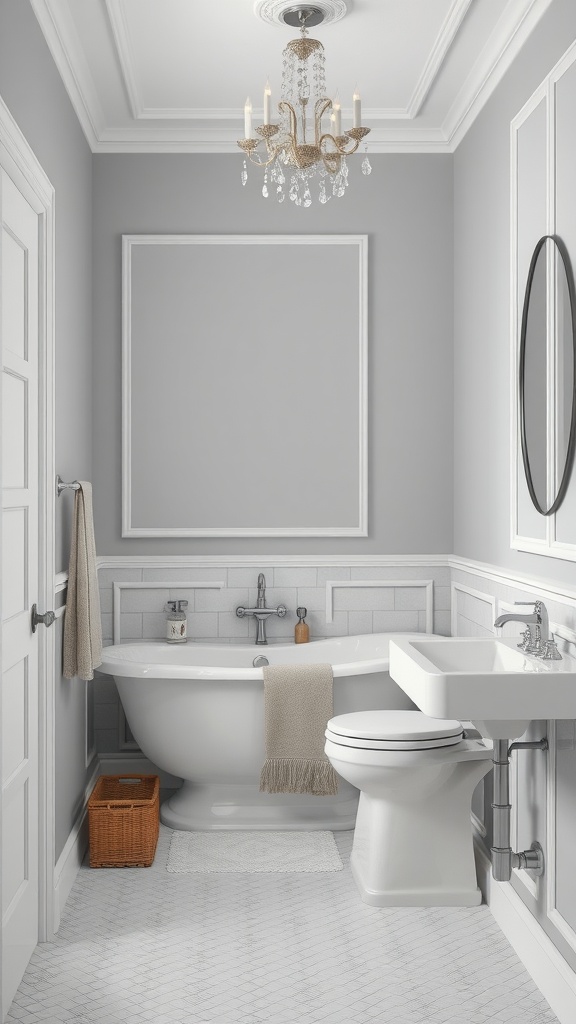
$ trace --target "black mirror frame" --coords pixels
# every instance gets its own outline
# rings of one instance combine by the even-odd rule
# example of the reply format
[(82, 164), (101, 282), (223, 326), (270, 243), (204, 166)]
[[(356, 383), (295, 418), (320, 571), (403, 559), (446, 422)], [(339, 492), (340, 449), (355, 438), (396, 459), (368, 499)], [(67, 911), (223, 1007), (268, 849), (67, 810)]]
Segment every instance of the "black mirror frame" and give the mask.
[[(527, 486), (533, 505), (542, 516), (550, 516), (558, 510), (566, 494), (572, 470), (574, 451), (576, 444), (576, 295), (570, 258), (562, 239), (555, 235), (546, 234), (539, 239), (533, 252), (529, 268), (522, 314), (519, 359), (519, 403), (521, 450)], [(571, 314), (573, 350), (573, 387), (570, 431), (563, 473), (556, 496), (549, 509), (542, 508), (535, 491), (528, 452), (526, 433), (525, 394), (525, 376), (526, 338), (531, 291), (537, 260), (540, 252), (548, 240), (552, 241), (557, 247), (564, 266), (568, 286)]]

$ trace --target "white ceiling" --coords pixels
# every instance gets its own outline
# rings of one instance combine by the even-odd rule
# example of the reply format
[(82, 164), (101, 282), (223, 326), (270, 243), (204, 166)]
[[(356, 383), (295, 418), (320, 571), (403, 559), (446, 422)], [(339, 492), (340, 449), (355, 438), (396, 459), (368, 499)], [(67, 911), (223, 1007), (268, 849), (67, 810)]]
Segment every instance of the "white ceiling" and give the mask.
[[(243, 136), (243, 104), (250, 94), (256, 117), (261, 114), (262, 90), (267, 77), (278, 100), (282, 65), (281, 50), (298, 32), (283, 25), (267, 23), (255, 13), (254, 0), (30, 0), (93, 152), (238, 152), (235, 141)], [(328, 92), (340, 91), (344, 120), (351, 119), (351, 96), (357, 84), (363, 99), (363, 123), (371, 128), (370, 151), (453, 151), (551, 0), (346, 0), (347, 13), (343, 19), (310, 31), (325, 45)]]

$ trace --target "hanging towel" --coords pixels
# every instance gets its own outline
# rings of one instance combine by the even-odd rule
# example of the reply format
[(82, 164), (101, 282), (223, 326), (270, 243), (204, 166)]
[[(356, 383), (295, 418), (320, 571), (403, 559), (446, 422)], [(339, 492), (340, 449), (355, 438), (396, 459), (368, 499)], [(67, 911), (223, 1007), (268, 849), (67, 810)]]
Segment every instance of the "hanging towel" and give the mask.
[(63, 646), (64, 665), (63, 672), (65, 678), (70, 679), (77, 676), (85, 680), (92, 680), (95, 669), (102, 662), (102, 638), (92, 503), (92, 484), (82, 481), (75, 494)]
[(332, 795), (337, 793), (338, 784), (336, 773), (324, 752), (326, 726), (333, 713), (333, 674), (330, 664), (271, 665), (263, 668), (264, 683), (266, 760), (261, 771), (260, 790), (271, 793), (307, 793), (317, 795)]

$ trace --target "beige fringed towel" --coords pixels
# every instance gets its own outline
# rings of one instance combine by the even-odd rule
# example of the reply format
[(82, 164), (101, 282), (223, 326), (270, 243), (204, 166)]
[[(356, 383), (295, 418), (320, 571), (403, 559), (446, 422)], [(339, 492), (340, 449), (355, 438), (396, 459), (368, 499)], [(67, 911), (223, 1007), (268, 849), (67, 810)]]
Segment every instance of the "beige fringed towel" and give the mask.
[(333, 714), (333, 674), (330, 664), (267, 666), (263, 667), (265, 707), (266, 760), (261, 771), (260, 790), (271, 793), (307, 793), (315, 795), (332, 795), (337, 793), (337, 775), (324, 752), (326, 724)]
[(81, 480), (79, 489), (75, 493), (71, 546), (63, 645), (64, 677), (70, 679), (77, 676), (85, 680), (92, 680), (95, 669), (102, 662), (102, 638), (92, 503), (92, 485)]

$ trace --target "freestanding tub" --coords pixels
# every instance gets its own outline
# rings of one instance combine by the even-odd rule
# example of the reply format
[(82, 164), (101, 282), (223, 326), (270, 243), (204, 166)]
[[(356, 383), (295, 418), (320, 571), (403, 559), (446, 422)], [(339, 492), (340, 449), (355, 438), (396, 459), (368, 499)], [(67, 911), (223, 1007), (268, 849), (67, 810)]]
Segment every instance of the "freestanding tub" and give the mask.
[(409, 709), (415, 706), (389, 676), (389, 641), (397, 634), (372, 634), (314, 641), (308, 644), (271, 644), (267, 646), (190, 644), (175, 647), (161, 641), (120, 645), (104, 648), (100, 671), (114, 676), (130, 729), (145, 755), (158, 767), (184, 780), (180, 790), (161, 806), (161, 821), (178, 830), (214, 829), (337, 830), (354, 828), (359, 791), (341, 779), (336, 797), (259, 793), (260, 769), (265, 758), (263, 670), (252, 666), (255, 658), (263, 654), (271, 664), (331, 663), (334, 676), (334, 714), (376, 709)]

